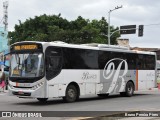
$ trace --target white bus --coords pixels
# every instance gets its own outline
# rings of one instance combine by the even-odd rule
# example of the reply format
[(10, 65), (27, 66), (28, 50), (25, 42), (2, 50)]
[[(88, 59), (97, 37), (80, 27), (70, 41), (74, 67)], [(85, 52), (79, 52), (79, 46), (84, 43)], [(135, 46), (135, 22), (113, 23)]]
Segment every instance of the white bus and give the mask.
[(151, 88), (156, 87), (156, 54), (153, 52), (147, 52), (133, 51), (127, 48), (99, 44), (91, 46), (92, 45), (79, 45), (69, 44), (61, 42), (25, 42), (14, 43), (10, 48), (11, 56), (10, 63), (9, 86), (9, 94), (23, 98), (37, 98), (39, 101), (44, 102), (49, 98), (61, 97), (67, 102), (73, 102), (79, 99), (80, 96), (87, 95), (97, 95), (101, 97), (105, 97), (109, 94), (115, 93), (119, 93), (123, 96), (133, 96), (134, 91), (143, 90)]

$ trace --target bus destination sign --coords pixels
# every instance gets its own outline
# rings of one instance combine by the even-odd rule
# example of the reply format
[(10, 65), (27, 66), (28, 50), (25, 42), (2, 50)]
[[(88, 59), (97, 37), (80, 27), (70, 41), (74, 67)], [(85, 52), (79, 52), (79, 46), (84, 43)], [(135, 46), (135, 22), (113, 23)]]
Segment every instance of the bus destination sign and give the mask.
[(34, 50), (38, 49), (38, 46), (36, 45), (16, 45), (15, 47), (14, 45), (14, 50)]

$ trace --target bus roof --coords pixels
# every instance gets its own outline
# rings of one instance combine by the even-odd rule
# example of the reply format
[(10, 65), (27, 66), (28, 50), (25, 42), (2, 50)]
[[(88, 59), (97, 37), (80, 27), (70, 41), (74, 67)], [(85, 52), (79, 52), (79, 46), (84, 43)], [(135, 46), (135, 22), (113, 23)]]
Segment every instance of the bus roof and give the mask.
[(20, 43), (40, 43), (45, 46), (57, 46), (62, 47), (77, 48), (86, 49), (99, 50), (114, 51), (121, 52), (134, 53), (141, 54), (145, 54), (156, 55), (156, 53), (155, 52), (141, 51), (136, 50), (132, 50), (128, 47), (125, 47), (117, 45), (100, 44), (96, 43), (82, 44), (70, 44), (60, 41), (47, 42), (33, 41), (25, 41), (21, 42), (17, 42), (11, 45), (14, 45)]

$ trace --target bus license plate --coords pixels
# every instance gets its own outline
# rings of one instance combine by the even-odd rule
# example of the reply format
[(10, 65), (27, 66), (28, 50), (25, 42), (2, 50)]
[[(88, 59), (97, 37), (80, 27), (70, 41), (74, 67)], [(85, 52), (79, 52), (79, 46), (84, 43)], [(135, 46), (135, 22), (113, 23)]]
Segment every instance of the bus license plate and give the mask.
[(18, 94), (23, 95), (24, 93), (25, 92), (19, 91)]

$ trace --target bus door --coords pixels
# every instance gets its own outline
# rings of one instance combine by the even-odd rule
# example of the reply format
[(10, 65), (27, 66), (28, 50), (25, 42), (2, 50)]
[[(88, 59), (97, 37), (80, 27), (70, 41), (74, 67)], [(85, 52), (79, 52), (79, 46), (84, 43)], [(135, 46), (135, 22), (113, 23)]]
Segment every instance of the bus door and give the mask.
[(62, 52), (61, 48), (52, 46), (50, 46), (46, 49), (45, 53), (46, 63), (46, 77), (48, 85), (48, 92), (47, 92), (50, 98), (51, 97), (57, 97), (62, 94), (62, 90), (63, 89), (59, 90), (60, 87), (63, 87), (59, 84), (63, 82), (63, 75), (61, 71), (62, 67)]

